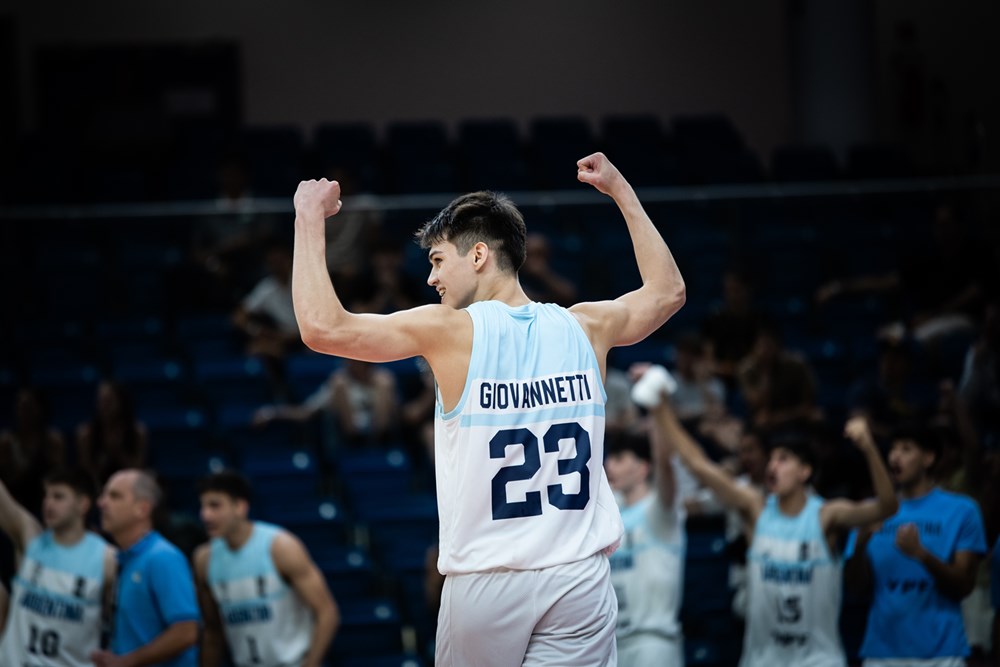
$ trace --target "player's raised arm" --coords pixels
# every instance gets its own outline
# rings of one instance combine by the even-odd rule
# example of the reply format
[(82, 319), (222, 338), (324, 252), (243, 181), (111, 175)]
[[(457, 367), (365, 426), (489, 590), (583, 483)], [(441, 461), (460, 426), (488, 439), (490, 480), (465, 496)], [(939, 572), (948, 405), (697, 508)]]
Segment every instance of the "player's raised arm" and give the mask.
[(303, 342), (310, 348), (320, 352), (373, 362), (383, 362), (432, 353), (435, 346), (449, 344), (448, 332), (462, 326), (457, 318), (468, 319), (455, 310), (442, 305), (424, 306), (387, 315), (349, 313), (336, 294), (328, 272), (326, 261), (325, 220), (341, 209), (340, 187), (337, 182), (323, 179), (300, 182), (294, 197), (296, 216), (292, 285), (293, 303)]
[(670, 402), (666, 389), (666, 374), (661, 367), (653, 366), (646, 372), (659, 374), (663, 379), (649, 383), (644, 392), (633, 391), (633, 400), (650, 410), (660, 436), (670, 441), (686, 467), (697, 480), (712, 491), (723, 504), (738, 511), (751, 526), (755, 522), (763, 507), (762, 497), (750, 487), (738, 484), (729, 473), (709, 458), (680, 422)]
[(892, 481), (864, 417), (854, 417), (847, 422), (844, 432), (846, 437), (852, 441), (865, 457), (872, 480), (876, 496), (874, 498), (858, 502), (844, 499), (831, 500), (824, 506), (822, 518), (826, 528), (853, 528), (884, 520), (896, 513), (899, 506)]
[[(596, 349), (627, 345), (640, 341), (664, 324), (685, 302), (685, 286), (676, 262), (660, 234), (644, 210), (634, 190), (613, 164), (601, 153), (596, 153), (578, 161), (578, 180), (591, 185), (614, 200), (623, 214), (631, 239), (642, 282), (641, 287), (610, 302), (578, 304), (573, 310), (580, 316)], [(617, 261), (616, 257), (607, 261)]]
[(10, 539), (14, 546), (15, 550), (19, 555), (23, 553), (28, 543), (35, 537), (42, 532), (42, 528), (38, 521), (22, 506), (15, 500), (3, 482), (0, 482), (0, 528)]

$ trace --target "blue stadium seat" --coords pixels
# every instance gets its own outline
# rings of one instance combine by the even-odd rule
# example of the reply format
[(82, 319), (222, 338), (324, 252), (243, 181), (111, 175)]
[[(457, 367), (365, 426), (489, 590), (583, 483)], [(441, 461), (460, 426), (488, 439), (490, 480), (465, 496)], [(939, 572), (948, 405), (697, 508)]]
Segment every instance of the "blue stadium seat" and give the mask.
[(536, 187), (543, 189), (578, 189), (580, 185), (576, 177), (576, 161), (596, 150), (596, 144), (587, 119), (580, 117), (546, 117), (534, 119), (530, 125), (530, 157), (532, 174)]
[(293, 192), (302, 175), (302, 162), (304, 150), (304, 139), (301, 129), (295, 126), (248, 127), (243, 131), (241, 139), (246, 153), (250, 173), (251, 189), (256, 196), (287, 196)]
[(334, 661), (346, 658), (368, 661), (371, 657), (396, 655), (402, 651), (402, 628), (398, 609), (391, 600), (378, 598), (360, 601), (346, 601), (340, 605), (341, 617), (341, 627), (328, 653)]
[(319, 156), (324, 173), (330, 174), (333, 170), (345, 169), (356, 178), (359, 189), (364, 192), (377, 192), (380, 187), (378, 163), (378, 152), (374, 128), (366, 123), (348, 123), (344, 124), (321, 124), (315, 131), (314, 144)]

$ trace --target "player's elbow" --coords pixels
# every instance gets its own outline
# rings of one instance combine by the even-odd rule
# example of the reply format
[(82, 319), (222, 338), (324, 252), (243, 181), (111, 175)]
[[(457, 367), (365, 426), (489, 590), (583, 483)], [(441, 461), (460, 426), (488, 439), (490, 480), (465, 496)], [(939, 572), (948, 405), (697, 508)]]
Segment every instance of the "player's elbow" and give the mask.
[(664, 289), (660, 291), (660, 296), (658, 300), (658, 309), (663, 321), (665, 321), (674, 315), (686, 303), (686, 287), (684, 281), (679, 278)]

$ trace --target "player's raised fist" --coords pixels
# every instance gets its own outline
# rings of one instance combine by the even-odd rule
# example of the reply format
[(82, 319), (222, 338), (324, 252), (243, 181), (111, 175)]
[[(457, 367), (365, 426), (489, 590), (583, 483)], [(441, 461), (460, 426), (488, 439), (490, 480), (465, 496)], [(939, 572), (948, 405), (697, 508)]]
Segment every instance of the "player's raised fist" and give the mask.
[(857, 447), (876, 446), (867, 421), (864, 417), (857, 416), (851, 418), (845, 425), (844, 433), (845, 437), (852, 441)]
[(341, 191), (340, 184), (336, 181), (331, 181), (325, 179), (302, 181), (296, 190), (293, 201), (296, 211), (322, 211), (324, 219), (330, 217), (339, 212), (342, 204), (340, 199)]
[(604, 194), (614, 196), (616, 188), (624, 181), (619, 171), (607, 158), (603, 153), (597, 152), (578, 161), (578, 180), (591, 185)]

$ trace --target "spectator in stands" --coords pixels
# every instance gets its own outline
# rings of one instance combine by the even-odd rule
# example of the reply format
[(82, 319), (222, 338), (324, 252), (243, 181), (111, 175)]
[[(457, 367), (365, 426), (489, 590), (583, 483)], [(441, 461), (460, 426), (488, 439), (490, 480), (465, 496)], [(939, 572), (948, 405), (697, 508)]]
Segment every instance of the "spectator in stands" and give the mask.
[(980, 336), (971, 347), (966, 356), (958, 390), (961, 397), (968, 409), (973, 425), (985, 447), (993, 449), (1000, 449), (1000, 302), (994, 300), (985, 310)]
[(900, 502), (898, 512), (880, 524), (860, 532), (845, 574), (849, 583), (858, 589), (871, 591), (873, 597), (861, 654), (869, 665), (895, 664), (903, 660), (917, 661), (909, 664), (962, 664), (969, 653), (960, 603), (974, 589), (979, 561), (987, 549), (982, 518), (976, 503), (967, 496), (942, 491), (936, 486), (932, 472), (941, 455), (943, 445), (938, 434), (922, 425), (901, 427), (893, 434), (889, 462)]
[(203, 479), (200, 484), (201, 516), (211, 541), (200, 546), (193, 556), (200, 604), (205, 622), (201, 645), (201, 666), (222, 667), (227, 651), (236, 665), (320, 667), (339, 624), (339, 611), (324, 579), (302, 541), (283, 528), (249, 519), (251, 489), (248, 480), (238, 473), (223, 471)]
[(27, 387), (19, 390), (15, 396), (13, 429), (0, 432), (0, 479), (19, 503), (34, 513), (40, 509), (44, 493), (43, 480), (46, 474), (52, 470), (63, 467), (66, 462), (66, 445), (62, 433), (50, 425), (47, 401), (39, 389)]
[(928, 413), (932, 407), (933, 396), (924, 391), (925, 383), (918, 383), (912, 371), (914, 353), (906, 342), (896, 341), (881, 341), (877, 376), (858, 380), (849, 388), (847, 406), (851, 415), (866, 417), (876, 438), (885, 438), (900, 421), (909, 420)]
[(900, 339), (909, 335), (923, 345), (932, 348), (950, 335), (969, 333), (973, 327), (973, 318), (987, 296), (996, 289), (995, 263), (987, 246), (971, 237), (966, 226), (948, 204), (935, 208), (931, 238), (919, 250), (904, 257), (897, 268), (886, 273), (839, 279), (822, 286), (815, 297), (822, 304), (837, 296), (861, 293), (897, 294), (907, 301), (902, 320), (884, 328), (881, 335), (888, 338)]
[(404, 269), (404, 252), (399, 243), (391, 239), (382, 239), (374, 243), (370, 253), (370, 268), (358, 278), (359, 286), (353, 308), (358, 312), (386, 313), (412, 308), (428, 301), (418, 287), (419, 281), (407, 275)]
[(326, 225), (327, 255), (327, 265), (332, 280), (338, 291), (347, 302), (355, 302), (358, 298), (358, 290), (364, 287), (358, 284), (366, 268), (367, 248), (371, 247), (380, 236), (382, 217), (380, 211), (363, 208), (365, 196), (359, 192), (359, 188), (355, 174), (345, 167), (332, 167), (327, 174), (327, 178), (340, 183), (342, 196), (350, 196), (356, 205), (349, 210), (340, 212), (346, 217), (328, 220)]
[(567, 307), (578, 301), (576, 286), (569, 280), (557, 272), (550, 264), (550, 249), (548, 240), (542, 233), (529, 233), (526, 237), (526, 258), (519, 275), (522, 286), (528, 296), (534, 301), (544, 303), (552, 302)]
[(247, 354), (261, 358), (266, 367), (276, 394), (284, 392), (284, 361), (288, 353), (301, 346), (301, 340), (292, 302), (291, 283), (292, 255), (288, 246), (275, 240), (268, 247), (265, 259), (266, 275), (242, 301), (233, 314), (233, 323), (248, 337)]
[(106, 482), (114, 472), (124, 469), (142, 467), (148, 463), (148, 432), (146, 426), (136, 418), (131, 396), (120, 383), (108, 380), (99, 383), (97, 390), (95, 413), (89, 422), (81, 424), (77, 429), (77, 458), (79, 465), (89, 472), (98, 484)]
[(327, 381), (302, 403), (297, 405), (264, 406), (256, 411), (253, 422), (260, 427), (275, 420), (306, 421), (326, 410), (332, 415), (339, 438), (351, 444), (384, 444), (395, 434), (396, 420), (400, 410), (396, 377), (390, 370), (367, 362), (345, 359), (344, 364), (330, 375)]
[[(611, 555), (612, 582), (615, 589), (619, 610), (616, 634), (618, 646), (618, 664), (624, 667), (641, 667), (654, 664), (683, 665), (683, 654), (679, 619), (685, 551), (684, 540), (684, 510), (678, 497), (673, 464), (672, 441), (666, 437), (651, 439), (645, 434), (623, 432), (613, 436), (608, 444), (605, 466), (608, 479), (619, 500), (625, 531), (620, 547)], [(633, 391), (642, 391), (641, 384)]]
[(739, 365), (737, 373), (742, 393), (749, 409), (749, 420), (758, 428), (774, 428), (790, 422), (817, 419), (821, 416), (816, 403), (816, 385), (813, 373), (803, 356), (783, 349), (780, 334), (774, 324), (760, 325), (752, 351)]
[(671, 439), (685, 465), (728, 506), (738, 510), (753, 532), (750, 539), (747, 625), (741, 664), (745, 667), (771, 667), (775, 665), (846, 664), (838, 627), (841, 587), (841, 568), (838, 544), (844, 531), (889, 517), (897, 508), (892, 484), (873, 439), (862, 420), (853, 420), (845, 426), (845, 433), (864, 455), (876, 492), (876, 499), (859, 502), (842, 499), (824, 500), (813, 494), (808, 485), (816, 466), (809, 441), (796, 434), (773, 441), (766, 476), (769, 494), (765, 499), (759, 492), (737, 483), (729, 473), (708, 458), (680, 422), (672, 408), (665, 385), (643, 404), (652, 412), (659, 429)]
[(709, 359), (716, 375), (722, 379), (731, 387), (735, 386), (737, 369), (740, 363), (750, 352), (757, 338), (757, 333), (764, 320), (763, 316), (752, 304), (752, 284), (749, 276), (745, 271), (738, 269), (730, 269), (723, 274), (723, 302), (721, 307), (706, 318), (702, 324), (702, 333), (707, 345)]

